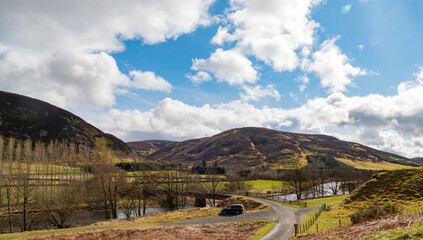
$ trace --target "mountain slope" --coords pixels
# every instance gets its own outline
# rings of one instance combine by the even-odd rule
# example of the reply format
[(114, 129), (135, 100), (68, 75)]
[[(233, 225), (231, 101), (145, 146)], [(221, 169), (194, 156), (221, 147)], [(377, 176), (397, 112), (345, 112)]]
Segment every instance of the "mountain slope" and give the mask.
[(30, 138), (35, 141), (49, 142), (56, 139), (60, 141), (73, 142), (86, 145), (92, 147), (106, 144), (116, 151), (125, 154), (133, 153), (132, 151), (124, 142), (112, 135), (103, 132), (85, 121), (79, 117), (67, 111), (42, 101), (24, 96), (16, 94), (0, 91), (0, 135), (7, 137), (11, 137), (24, 140)]
[(144, 140), (146, 141), (141, 141), (127, 142), (126, 144), (130, 147), (141, 156), (146, 156), (151, 154), (159, 150), (169, 146), (177, 142), (173, 141), (163, 140)]
[(226, 131), (211, 137), (190, 140), (176, 143), (155, 152), (146, 157), (151, 160), (163, 160), (190, 165), (200, 164), (203, 160), (213, 165), (216, 161), (220, 166), (235, 167), (250, 167), (268, 165), (274, 168), (297, 167), (307, 165), (306, 157), (309, 155), (315, 155), (330, 156), (351, 166), (360, 168), (362, 164), (367, 166), (362, 168), (393, 168), (403, 165), (410, 165), (417, 166), (418, 164), (403, 157), (374, 149), (355, 143), (342, 141), (331, 136), (321, 135), (300, 134), (285, 132), (262, 128), (240, 128)]
[(370, 180), (359, 187), (342, 203), (342, 207), (349, 209), (364, 209), (373, 203), (384, 204), (397, 204), (403, 207), (422, 206), (423, 202), (423, 168), (413, 168), (409, 169), (403, 169), (399, 170), (383, 171), (376, 174)]

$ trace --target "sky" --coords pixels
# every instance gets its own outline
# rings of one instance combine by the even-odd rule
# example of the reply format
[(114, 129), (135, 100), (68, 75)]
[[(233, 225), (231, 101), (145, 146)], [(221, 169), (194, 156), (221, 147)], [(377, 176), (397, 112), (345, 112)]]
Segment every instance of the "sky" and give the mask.
[(423, 157), (423, 1), (419, 0), (227, 0), (143, 0), (131, 1), (91, 0), (58, 1), (50, 0), (2, 0), (0, 4), (0, 89), (37, 98), (71, 111), (97, 127), (126, 141), (153, 139), (181, 140), (211, 136), (232, 128), (245, 127), (263, 127), (292, 132), (330, 135), (408, 157)]

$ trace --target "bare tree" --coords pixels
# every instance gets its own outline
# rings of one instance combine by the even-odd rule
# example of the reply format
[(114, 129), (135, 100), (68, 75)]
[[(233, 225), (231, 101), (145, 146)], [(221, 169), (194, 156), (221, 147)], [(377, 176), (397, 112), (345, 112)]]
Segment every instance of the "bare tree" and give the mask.
[(127, 184), (127, 180), (126, 173), (120, 169), (116, 168), (113, 164), (113, 159), (114, 157), (110, 149), (104, 149), (100, 152), (94, 153), (96, 160), (96, 164), (92, 166), (92, 178), (90, 181), (91, 185), (90, 191), (97, 194), (93, 195), (96, 197), (95, 201), (101, 200), (102, 207), (105, 213), (105, 216), (108, 220), (111, 216), (112, 219), (117, 219), (117, 213), (118, 203), (122, 195), (122, 191), (126, 188)]
[(48, 221), (58, 228), (66, 228), (70, 227), (69, 221), (73, 214), (78, 208), (81, 203), (80, 194), (81, 185), (76, 183), (72, 183), (67, 186), (60, 187), (57, 198), (53, 201), (44, 202), (45, 210), (48, 216), (47, 217)]
[(202, 185), (203, 189), (209, 194), (211, 195), (212, 202), (211, 200), (210, 202), (212, 206), (216, 206), (216, 197), (223, 189), (223, 184), (220, 177), (215, 175), (211, 175), (206, 178), (204, 183)]
[(157, 177), (155, 173), (150, 171), (146, 171), (142, 170), (143, 171), (135, 172), (134, 176), (134, 180), (132, 184), (133, 188), (136, 193), (137, 203), (137, 214), (138, 216), (145, 215), (147, 203), (148, 198), (154, 195), (154, 190), (156, 189), (157, 185)]
[(227, 180), (228, 180), (225, 187), (228, 191), (238, 194), (242, 194), (251, 190), (252, 189), (252, 185), (246, 182), (239, 174), (235, 173), (231, 172), (233, 173), (228, 174)]
[(282, 180), (286, 181), (294, 192), (295, 193), (298, 200), (302, 199), (303, 193), (307, 190), (308, 186), (309, 175), (307, 169), (298, 168), (297, 169), (285, 171), (283, 175), (282, 176)]

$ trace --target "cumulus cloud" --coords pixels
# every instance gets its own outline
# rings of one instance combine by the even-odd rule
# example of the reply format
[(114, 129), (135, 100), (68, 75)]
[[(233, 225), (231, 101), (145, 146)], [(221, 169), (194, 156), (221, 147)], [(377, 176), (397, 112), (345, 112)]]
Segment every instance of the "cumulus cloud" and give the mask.
[(305, 74), (301, 76), (299, 76), (295, 79), (296, 81), (301, 83), (300, 87), (299, 85), (299, 89), (302, 93), (306, 89), (309, 82), (309, 79), (307, 75)]
[(136, 70), (129, 72), (129, 76), (132, 77), (132, 81), (125, 83), (126, 86), (129, 86), (137, 89), (152, 90), (157, 90), (166, 92), (170, 92), (172, 87), (170, 83), (165, 80), (161, 77), (156, 75), (154, 72), (146, 71), (147, 72), (139, 71), (134, 71)]
[[(334, 93), (327, 97), (314, 98), (298, 108), (287, 109), (262, 107), (258, 108), (246, 102), (236, 101), (214, 105), (192, 106), (179, 101), (168, 98), (164, 99), (157, 107), (145, 112), (141, 112), (137, 110), (121, 110), (113, 109), (97, 124), (104, 129), (113, 132), (128, 140), (139, 139), (149, 133), (148, 137), (160, 135), (172, 136), (176, 138), (188, 138), (209, 136), (231, 128), (251, 126), (264, 127), (300, 132), (309, 132), (331, 134), (346, 140), (358, 142), (384, 150), (398, 153), (408, 157), (423, 156), (423, 106), (423, 98), (420, 97), (423, 92), (423, 69), (419, 70), (415, 80), (400, 84), (397, 94), (390, 96), (372, 94), (362, 97), (358, 96), (348, 97), (341, 93)], [(351, 136), (345, 132), (354, 132)]]
[(354, 67), (349, 63), (350, 59), (346, 55), (342, 53), (339, 47), (335, 43), (340, 37), (335, 37), (337, 38), (330, 39), (323, 42), (318, 50), (312, 54), (312, 61), (305, 59), (302, 64), (302, 69), (307, 72), (315, 72), (321, 81), (321, 86), (329, 89), (330, 93), (347, 91), (346, 87), (352, 85), (352, 77), (354, 77), (367, 74), (366, 70), (363, 70), (357, 67)]
[(192, 70), (201, 71), (201, 70), (210, 72), (214, 74), (218, 81), (222, 82), (226, 82), (232, 85), (238, 85), (246, 83), (253, 83), (258, 80), (259, 76), (258, 72), (252, 67), (252, 62), (248, 59), (238, 52), (233, 50), (224, 50), (219, 48), (207, 59), (193, 59)]
[(245, 92), (240, 94), (241, 100), (247, 102), (252, 100), (253, 101), (257, 101), (265, 97), (270, 96), (274, 98), (278, 101), (279, 101), (280, 97), (280, 95), (273, 85), (268, 85), (264, 88), (260, 85), (252, 87), (253, 86), (245, 86), (245, 85), (241, 87), (244, 91)]
[(206, 72), (202, 71), (198, 71), (197, 73), (193, 75), (189, 73), (190, 74), (186, 74), (186, 77), (194, 84), (199, 84), (203, 82), (207, 82), (212, 80), (212, 77)]
[(231, 128), (246, 126), (277, 127), (288, 126), (292, 123), (281, 118), (277, 119), (274, 118), (276, 112), (284, 112), (281, 110), (266, 108), (258, 109), (249, 104), (237, 101), (211, 106), (207, 104), (200, 107), (191, 106), (180, 101), (167, 98), (160, 102), (157, 107), (145, 112), (141, 112), (138, 110), (122, 110), (114, 109), (110, 110), (107, 116), (102, 117), (102, 122), (98, 123), (102, 128), (115, 133), (121, 137), (128, 139), (138, 139), (143, 136), (147, 135), (151, 136), (151, 133), (157, 133), (175, 137), (200, 137), (209, 136)]
[(124, 50), (123, 40), (134, 39), (139, 39), (146, 44), (154, 44), (194, 31), (198, 26), (210, 24), (212, 19), (208, 13), (208, 9), (214, 0), (189, 0), (179, 2), (168, 0), (151, 1), (147, 0), (135, 1), (121, 1), (117, 5), (115, 1), (83, 1), (79, 0), (62, 2), (43, 0), (29, 2), (18, 0), (8, 0), (0, 2), (0, 88), (43, 99), (60, 106), (65, 107), (81, 104), (88, 104), (96, 106), (112, 106), (115, 101), (114, 91), (124, 92), (123, 87), (131, 88), (156, 89), (158, 83), (162, 84), (157, 90), (169, 91), (169, 85), (165, 86), (163, 79), (145, 72), (141, 81), (133, 75), (133, 80), (128, 86), (128, 78), (119, 71), (113, 58), (109, 53)]
[(259, 1), (251, 0), (231, 0), (231, 10), (228, 15), (228, 25), (233, 31), (229, 33), (227, 26), (219, 28), (212, 42), (216, 44), (221, 44), (226, 41), (236, 41), (235, 49), (247, 55), (251, 55), (269, 65), (276, 71), (292, 71), (299, 65), (299, 59), (295, 51), (305, 46), (311, 46), (313, 42), (313, 35), (314, 31), (319, 25), (310, 18), (311, 9), (322, 1), (318, 0), (298, 0), (294, 1), (284, 0), (283, 1), (275, 0), (266, 1), (266, 5)]

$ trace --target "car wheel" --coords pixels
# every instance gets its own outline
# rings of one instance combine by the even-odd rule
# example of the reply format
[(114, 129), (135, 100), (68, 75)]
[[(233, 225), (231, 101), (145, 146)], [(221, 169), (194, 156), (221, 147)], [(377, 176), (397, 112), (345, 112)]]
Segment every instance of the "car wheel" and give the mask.
[(240, 214), (240, 211), (237, 211), (236, 214)]
[(227, 213), (224, 211), (222, 211), (222, 215), (225, 215)]

